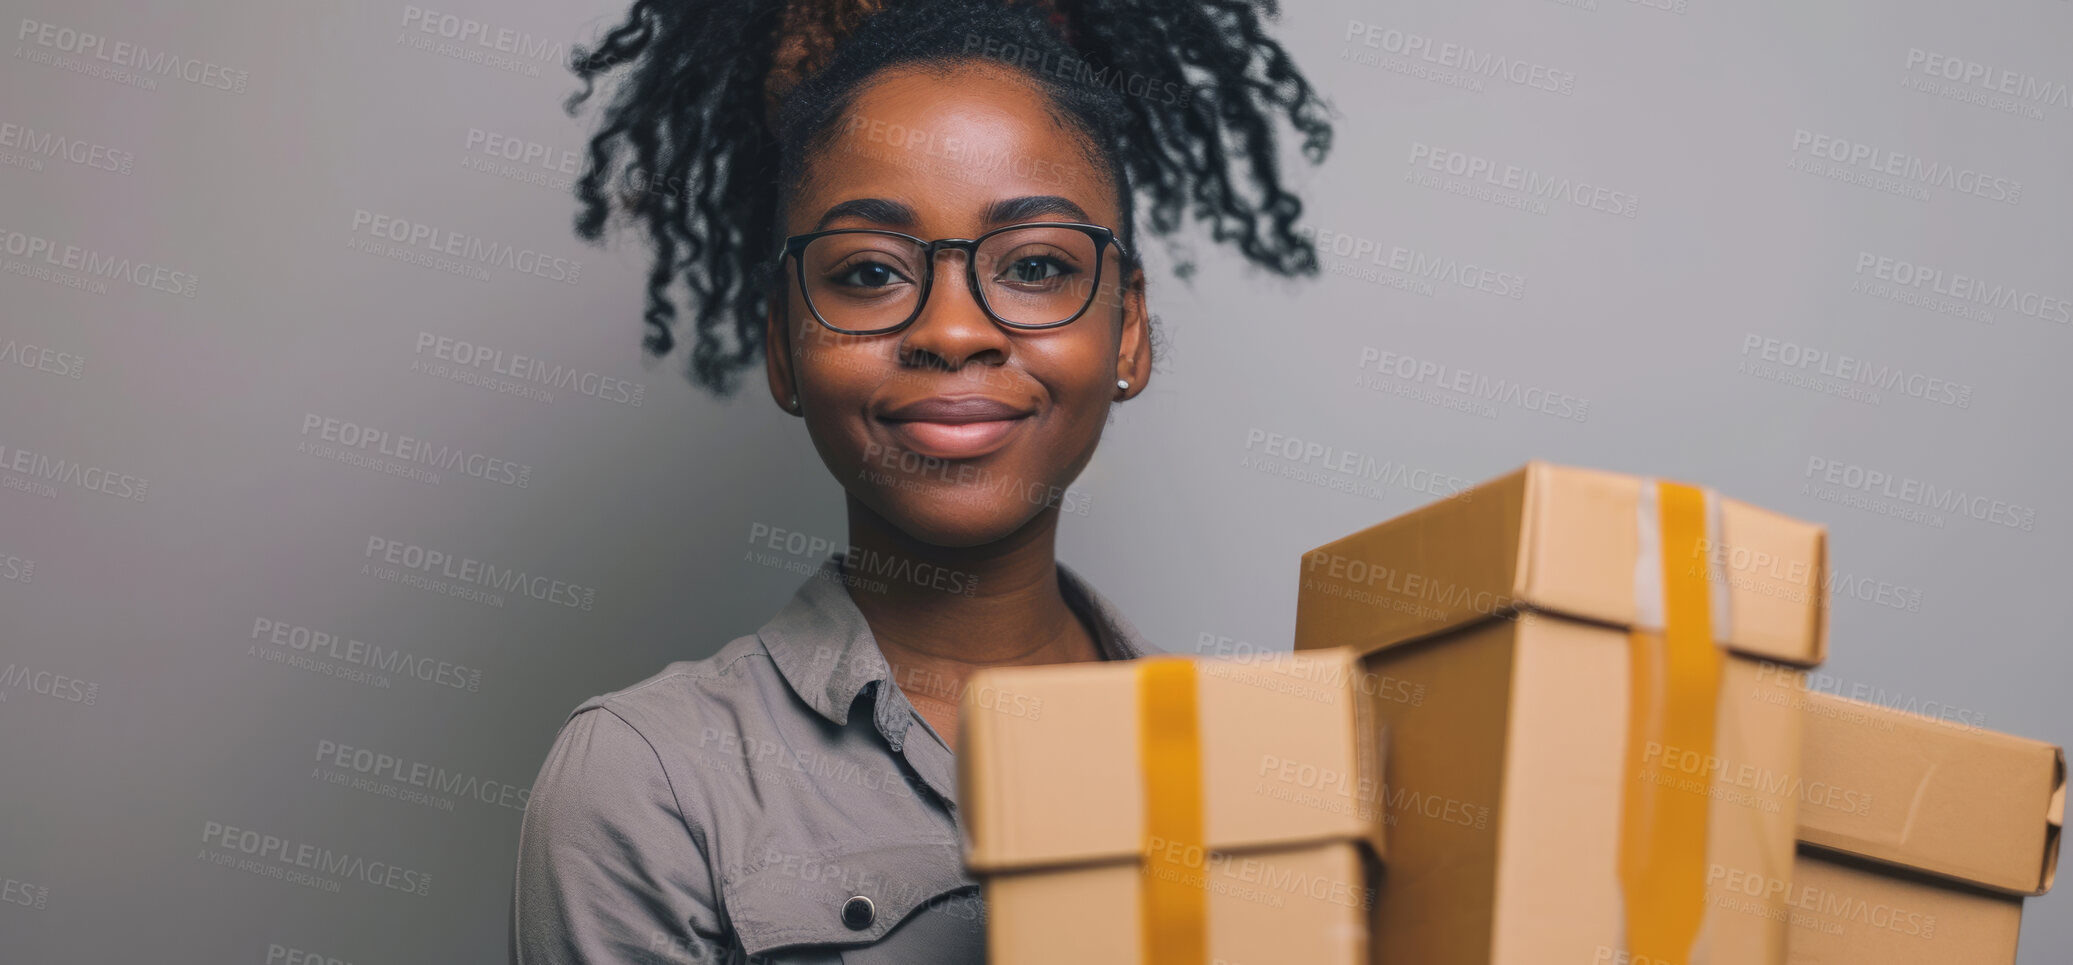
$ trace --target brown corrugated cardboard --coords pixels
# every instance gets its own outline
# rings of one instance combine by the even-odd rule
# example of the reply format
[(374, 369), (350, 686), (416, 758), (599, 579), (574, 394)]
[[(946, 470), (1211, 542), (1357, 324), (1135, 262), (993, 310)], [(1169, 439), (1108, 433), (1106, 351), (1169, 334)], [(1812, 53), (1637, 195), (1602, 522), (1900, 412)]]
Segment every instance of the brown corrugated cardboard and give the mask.
[(1862, 864), (1808, 847), (1801, 852), (1785, 896), (1790, 915), (1787, 965), (2015, 965), (2023, 899)]
[[(1640, 477), (1536, 462), (1456, 495), (1313, 549), (1304, 556), (1296, 638), (1373, 649), (1448, 631), (1518, 607), (1623, 627), (1636, 623), (1635, 575)], [(1741, 654), (1807, 667), (1825, 660), (1827, 633), (1825, 529), (1731, 499), (1720, 500), (1720, 535), (1704, 544), (1705, 560), (1682, 554), (1682, 564), (1710, 564), (1728, 599), (1731, 630), (1724, 645)]]
[(2053, 882), (2063, 820), (2065, 781), (2064, 753), (2057, 746), (1822, 693), (1795, 694), (1804, 718), (1798, 864), (1786, 894), (1791, 913), (1789, 965), (2013, 965), (2024, 895), (2043, 894)]
[[(1537, 463), (1464, 493), (1322, 546), (1303, 556), (1296, 647), (1357, 646), (1371, 675), (1404, 681), (1422, 700), (1376, 702), (1377, 717), (1390, 733), (1383, 802), (1392, 820), (1390, 852), (1376, 908), (1375, 962), (1409, 965), (1537, 965), (1544, 962), (1631, 963), (1627, 926), (1633, 889), (1623, 887), (1624, 797), (1639, 786), (1707, 800), (1703, 839), (1669, 839), (1705, 882), (1679, 907), (1700, 918), (1692, 961), (1776, 965), (1785, 956), (1785, 912), (1778, 894), (1756, 898), (1768, 915), (1724, 909), (1715, 900), (1734, 874), (1790, 877), (1799, 801), (1782, 787), (1798, 770), (1801, 672), (1748, 656), (1797, 665), (1816, 663), (1826, 651), (1825, 538), (1822, 528), (1719, 498), (1703, 544), (1670, 547), (1644, 510), (1658, 497), (1637, 478)], [(1628, 742), (1637, 704), (1635, 623), (1647, 615), (1642, 582), (1647, 539), (1662, 547), (1655, 563), (1709, 589), (1720, 661), (1711, 747), (1647, 746), (1639, 764)], [(1457, 802), (1478, 816), (1463, 824), (1427, 816), (1430, 801)]]
[[(1228, 855), (1203, 865), (1201, 885), (1207, 890), (1210, 960), (1233, 965), (1286, 965), (1297, 962), (1324, 965), (1365, 965), (1368, 961), (1368, 877), (1372, 862), (1357, 844), (1340, 842)], [(1141, 938), (1139, 913), (1141, 865), (1108, 863), (989, 875), (983, 878), (990, 962), (999, 965), (1137, 965)]]
[(1798, 697), (1804, 712), (1803, 763), (1806, 792), (1800, 814), (1799, 840), (1828, 849), (1960, 880), (2014, 896), (2044, 894), (2052, 885), (2064, 815), (2065, 771), (2063, 751), (2053, 745), (1812, 691)]
[(1139, 750), (1143, 715), (1140, 661), (996, 669), (973, 675), (962, 711), (958, 760), (966, 864), (984, 882), (990, 960), (997, 965), (1135, 963), (1144, 937), (1140, 903), (1149, 875), (1177, 867), (1206, 897), (1206, 946), (1215, 959), (1238, 965), (1366, 962), (1371, 872), (1383, 845), (1384, 814), (1378, 809), (1383, 739), (1372, 710), (1380, 686), (1363, 686), (1356, 653), (1341, 650), (1194, 661), (1195, 722), (1198, 727), (1201, 849), (1183, 848), (1179, 865), (1152, 860), (1162, 849), (1146, 804), (1156, 793)]

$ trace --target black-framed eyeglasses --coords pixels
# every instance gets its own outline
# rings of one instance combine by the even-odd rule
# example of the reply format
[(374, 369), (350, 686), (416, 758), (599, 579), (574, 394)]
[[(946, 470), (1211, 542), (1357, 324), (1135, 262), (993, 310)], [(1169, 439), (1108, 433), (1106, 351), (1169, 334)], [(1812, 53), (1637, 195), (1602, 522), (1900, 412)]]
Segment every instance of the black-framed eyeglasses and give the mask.
[(900, 330), (918, 318), (932, 288), (936, 253), (950, 248), (965, 251), (966, 279), (983, 310), (998, 324), (1015, 331), (1060, 328), (1087, 313), (1101, 284), (1104, 247), (1113, 245), (1126, 265), (1132, 257), (1109, 228), (1091, 224), (1047, 221), (1018, 223), (994, 229), (971, 239), (947, 238), (931, 241), (883, 229), (840, 228), (786, 237), (778, 258), (793, 257), (798, 285), (812, 314), (824, 327), (847, 334), (872, 335)]

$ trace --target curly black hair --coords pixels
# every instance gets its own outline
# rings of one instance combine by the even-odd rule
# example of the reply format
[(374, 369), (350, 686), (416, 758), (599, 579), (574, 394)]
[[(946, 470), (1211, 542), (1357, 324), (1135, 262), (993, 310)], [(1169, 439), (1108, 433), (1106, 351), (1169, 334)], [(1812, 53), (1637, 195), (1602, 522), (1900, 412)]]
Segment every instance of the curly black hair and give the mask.
[(786, 189), (795, 188), (865, 81), (888, 67), (948, 68), (979, 59), (1017, 68), (1050, 99), (1054, 119), (1081, 133), (1097, 170), (1107, 171), (1117, 191), (1122, 243), (1136, 251), (1132, 198), (1142, 193), (1153, 230), (1170, 236), (1190, 212), (1255, 263), (1281, 276), (1317, 274), (1317, 258), (1308, 238), (1292, 228), (1303, 206), (1279, 181), (1275, 136), (1281, 115), (1303, 136), (1302, 154), (1315, 165), (1331, 147), (1330, 109), (1262, 26), (1280, 15), (1274, 0), (635, 0), (624, 21), (573, 53), (570, 66), (583, 85), (564, 104), (574, 116), (610, 75), (621, 74), (588, 146), (586, 169), (576, 184), (578, 236), (598, 244), (615, 214), (642, 227), (655, 249), (647, 281), (644, 348), (660, 357), (674, 350), (677, 311), (670, 290), (681, 279), (695, 308), (689, 376), (720, 396), (732, 395), (738, 372), (760, 360), (767, 304), (782, 293), (774, 255)]

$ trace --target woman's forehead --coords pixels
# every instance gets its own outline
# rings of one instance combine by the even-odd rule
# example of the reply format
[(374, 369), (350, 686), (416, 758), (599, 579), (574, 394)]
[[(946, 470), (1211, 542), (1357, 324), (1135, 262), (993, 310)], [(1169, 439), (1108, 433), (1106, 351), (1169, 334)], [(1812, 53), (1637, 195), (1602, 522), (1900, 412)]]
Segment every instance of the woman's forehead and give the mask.
[[(1043, 93), (1005, 68), (975, 67), (952, 72), (894, 69), (867, 83), (808, 163), (800, 194), (789, 207), (795, 231), (820, 221), (830, 207), (858, 198), (886, 199), (907, 208), (921, 224), (979, 225), (1003, 205), (1021, 198), (1055, 198), (1083, 211), (1086, 220), (1112, 224), (1115, 203), (1106, 172), (1090, 161), (1085, 135), (1060, 123)], [(1047, 216), (1060, 220), (1081, 220), (1061, 213)]]

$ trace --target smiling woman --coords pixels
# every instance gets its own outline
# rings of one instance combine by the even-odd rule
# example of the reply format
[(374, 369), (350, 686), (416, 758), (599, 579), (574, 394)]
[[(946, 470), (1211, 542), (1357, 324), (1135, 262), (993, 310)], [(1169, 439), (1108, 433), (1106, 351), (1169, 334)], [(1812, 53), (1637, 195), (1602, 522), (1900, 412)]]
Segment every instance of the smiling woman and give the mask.
[(871, 0), (834, 3), (638, 1), (626, 21), (577, 58), (581, 108), (601, 79), (615, 82), (578, 187), (578, 232), (596, 241), (617, 217), (643, 228), (656, 253), (648, 283), (648, 349), (667, 354), (678, 342), (677, 284), (690, 292), (690, 374), (722, 395), (759, 359), (774, 400), (797, 418), (846, 496), (849, 548), (827, 554), (785, 607), (756, 632), (574, 709), (544, 762), (521, 829), (513, 956), (522, 965), (585, 962), (982, 962), (984, 907), (959, 861), (955, 766), (959, 703), (970, 673), (982, 667), (1134, 658), (1152, 650), (1114, 606), (1053, 554), (1060, 510), (1098, 445), (1112, 405), (1144, 390), (1156, 345), (1135, 226), (1140, 201), (1161, 234), (1198, 218), (1253, 263), (1279, 275), (1315, 274), (1316, 256), (1292, 227), (1302, 205), (1279, 185), (1275, 132), (1285, 120), (1317, 162), (1330, 144), (1324, 105), (1261, 25), (1274, 9), (1241, 2)]

